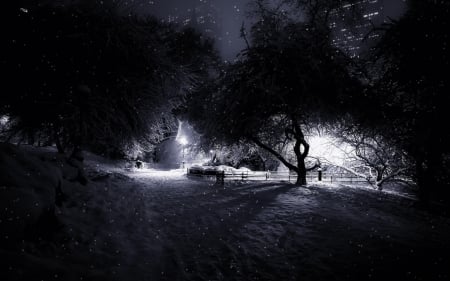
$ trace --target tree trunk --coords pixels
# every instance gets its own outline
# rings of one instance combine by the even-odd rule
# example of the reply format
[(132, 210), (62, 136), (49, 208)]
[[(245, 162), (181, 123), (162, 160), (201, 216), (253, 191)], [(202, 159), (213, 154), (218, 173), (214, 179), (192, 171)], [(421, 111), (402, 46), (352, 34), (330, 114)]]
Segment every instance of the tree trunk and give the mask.
[(377, 170), (376, 182), (375, 182), (377, 189), (377, 190), (381, 191), (383, 188), (382, 189), (383, 179), (383, 172)]
[(416, 157), (415, 162), (416, 167), (415, 168), (416, 178), (419, 189), (419, 198), (421, 202), (424, 206), (428, 207), (428, 206), (430, 199), (430, 192), (428, 187), (426, 183), (427, 183), (427, 179), (425, 171), (424, 167), (423, 169), (424, 162), (421, 157)]
[(35, 137), (34, 132), (29, 131), (28, 133), (27, 131), (27, 144), (30, 145), (34, 145), (35, 143)]
[(437, 201), (442, 201), (446, 200), (446, 191), (444, 186), (443, 188), (442, 182), (439, 178), (440, 169), (443, 162), (440, 153), (429, 146), (430, 148), (425, 158), (425, 167), (421, 167), (422, 170), (421, 175), (422, 173), (421, 179), (418, 184), (419, 184), (419, 188), (422, 192), (423, 197), (422, 199), (427, 201), (426, 204), (429, 207)]
[[(306, 175), (307, 169), (306, 170), (305, 160), (309, 153), (309, 145), (306, 141), (304, 135), (300, 126), (296, 119), (292, 117), (292, 127), (286, 129), (286, 134), (290, 139), (289, 134), (295, 141), (294, 150), (297, 160), (297, 166), (290, 163), (279, 153), (272, 148), (265, 144), (261, 142), (258, 138), (254, 137), (250, 138), (256, 145), (264, 149), (273, 155), (279, 160), (291, 171), (295, 171), (297, 174), (297, 178), (296, 185), (307, 185)], [(303, 146), (303, 153), (301, 150), (301, 146)]]
[(80, 145), (75, 145), (75, 146), (69, 158), (69, 164), (76, 168), (77, 170), (77, 175), (75, 179), (73, 179), (77, 181), (84, 185), (88, 184), (88, 180), (84, 172), (84, 163), (83, 165), (84, 159), (84, 155), (83, 150), (82, 150)]
[(59, 134), (55, 129), (54, 132), (54, 141), (56, 145), (58, 153), (63, 154), (65, 153), (65, 150), (63, 145), (62, 144)]
[(297, 179), (296, 184), (299, 185), (303, 186), (307, 184), (306, 175), (306, 167), (304, 161), (305, 160), (299, 160), (298, 167), (297, 175)]
[[(296, 184), (302, 186), (307, 184), (306, 176), (307, 168), (306, 170), (305, 160), (308, 155), (309, 151), (309, 145), (306, 141), (303, 133), (300, 126), (294, 117), (292, 119), (293, 127), (292, 132), (294, 137), (296, 141), (294, 147), (294, 152), (296, 156), (297, 160), (297, 179)], [(301, 150), (301, 146), (303, 146), (303, 153)]]

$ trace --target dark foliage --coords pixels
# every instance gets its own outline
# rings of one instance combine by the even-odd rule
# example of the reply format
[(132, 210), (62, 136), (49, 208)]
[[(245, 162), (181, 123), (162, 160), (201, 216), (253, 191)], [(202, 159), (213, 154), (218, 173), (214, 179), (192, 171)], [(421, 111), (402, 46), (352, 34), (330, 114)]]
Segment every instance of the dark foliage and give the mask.
[(8, 136), (25, 135), (30, 143), (35, 143), (38, 131), (55, 143), (61, 152), (78, 145), (87, 145), (97, 151), (119, 156), (135, 141), (152, 143), (157, 137), (151, 137), (167, 128), (167, 121), (175, 122), (170, 110), (182, 101), (184, 94), (196, 86), (201, 76), (206, 74), (216, 56), (211, 42), (192, 30), (177, 30), (174, 26), (165, 25), (151, 17), (143, 19), (132, 16), (123, 16), (119, 5), (88, 1), (80, 1), (72, 5), (28, 5), (26, 9), (18, 4), (7, 8), (9, 14), (4, 23), (16, 27), (7, 31), (4, 57), (1, 64), (6, 73), (6, 88), (10, 89), (2, 95), (1, 113), (8, 114), (15, 123)]
[(372, 69), (374, 90), (366, 95), (365, 105), (358, 108), (365, 108), (364, 112), (358, 111), (363, 116), (362, 121), (365, 125), (378, 129), (380, 133), (393, 140), (400, 149), (404, 150), (414, 159), (416, 180), (421, 188), (423, 198), (426, 202), (431, 199), (441, 201), (445, 198), (450, 198), (449, 187), (449, 148), (450, 134), (445, 120), (449, 120), (450, 92), (448, 75), (450, 65), (448, 43), (448, 31), (450, 27), (450, 4), (446, 1), (410, 1), (408, 12), (399, 20), (387, 25), (382, 28), (383, 36), (376, 49), (374, 55), (376, 64)]
[[(294, 21), (283, 13), (265, 4), (261, 1), (257, 1), (256, 21), (251, 30), (251, 44), (242, 53), (238, 62), (226, 68), (217, 83), (213, 82), (193, 97), (187, 107), (189, 114), (188, 118), (195, 124), (195, 128), (205, 136), (213, 139), (226, 140), (230, 143), (249, 141), (270, 152), (290, 169), (298, 173), (298, 184), (306, 184), (306, 171), (305, 160), (308, 155), (309, 145), (305, 138), (305, 132), (314, 125), (331, 121), (343, 110), (343, 102), (347, 94), (358, 89), (358, 82), (349, 75), (348, 60), (340, 51), (331, 46), (329, 29), (323, 25)], [(282, 151), (291, 144), (296, 156), (296, 163), (291, 163), (285, 159)], [(207, 102), (199, 105), (199, 98)]]

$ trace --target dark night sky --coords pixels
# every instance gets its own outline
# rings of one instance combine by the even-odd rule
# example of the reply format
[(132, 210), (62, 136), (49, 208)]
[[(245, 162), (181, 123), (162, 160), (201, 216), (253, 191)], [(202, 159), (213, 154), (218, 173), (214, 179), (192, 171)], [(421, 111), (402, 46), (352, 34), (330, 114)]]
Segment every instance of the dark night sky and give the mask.
[[(174, 17), (179, 16), (177, 20), (181, 22), (192, 14), (192, 8), (202, 6), (207, 8), (197, 13), (197, 16), (202, 16), (202, 13), (206, 14), (210, 11), (215, 11), (215, 18), (218, 28), (213, 32), (219, 49), (224, 59), (232, 60), (240, 50), (244, 48), (244, 41), (239, 37), (240, 29), (243, 21), (250, 22), (245, 12), (248, 7), (248, 3), (252, 0), (127, 0), (135, 6), (139, 13), (144, 14), (150, 13), (166, 20), (171, 16)], [(384, 16), (394, 18), (398, 17), (404, 9), (405, 5), (405, 0), (378, 0), (383, 2), (384, 6)]]
[[(251, 0), (134, 0), (135, 6), (141, 14), (150, 13), (167, 20), (169, 16), (180, 16), (180, 21), (190, 16), (194, 7), (202, 6), (211, 11), (216, 11), (215, 19), (219, 29), (215, 31), (216, 43), (224, 59), (233, 59), (239, 51), (244, 47), (244, 43), (239, 36), (241, 26), (243, 21), (247, 21), (245, 13), (247, 3)], [(202, 16), (201, 11), (196, 16)]]

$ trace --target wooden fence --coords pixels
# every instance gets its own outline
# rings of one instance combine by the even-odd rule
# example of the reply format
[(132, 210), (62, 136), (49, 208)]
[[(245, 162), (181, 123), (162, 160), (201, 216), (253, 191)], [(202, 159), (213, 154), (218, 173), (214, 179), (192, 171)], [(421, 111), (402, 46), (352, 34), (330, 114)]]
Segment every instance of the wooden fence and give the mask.
[[(295, 182), (297, 179), (297, 174), (293, 172), (259, 171), (235, 171), (231, 172), (225, 171), (221, 171), (205, 173), (193, 173), (187, 168), (187, 176), (193, 176), (204, 177), (215, 180), (220, 183), (224, 183), (226, 181), (240, 180), (251, 181), (282, 181)], [(354, 175), (349, 173), (332, 173), (322, 172), (320, 182), (331, 183), (367, 183), (366, 179)], [(319, 176), (317, 171), (315, 172), (308, 172), (306, 177), (308, 182), (319, 182)]]

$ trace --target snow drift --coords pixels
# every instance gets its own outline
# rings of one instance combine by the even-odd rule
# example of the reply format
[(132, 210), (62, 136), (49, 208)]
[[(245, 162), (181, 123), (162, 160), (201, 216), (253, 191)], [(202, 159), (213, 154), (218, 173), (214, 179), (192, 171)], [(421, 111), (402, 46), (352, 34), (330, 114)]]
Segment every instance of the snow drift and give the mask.
[(41, 159), (27, 153), (10, 144), (0, 144), (0, 206), (2, 206), (0, 214), (0, 245), (13, 245), (24, 238), (25, 233), (31, 231), (40, 224), (48, 222), (54, 216), (55, 204), (59, 203), (62, 186), (62, 172), (54, 166)]
[[(184, 170), (160, 171), (153, 169), (128, 170), (100, 157), (85, 152), (84, 170), (89, 181), (87, 186), (71, 181), (74, 174), (60, 172), (72, 168), (63, 157), (54, 151), (24, 147), (26, 153), (19, 152), (16, 147), (4, 146), (1, 151), (2, 184), (4, 190), (12, 190), (8, 201), (2, 200), (0, 209), (17, 207), (13, 212), (31, 212), (35, 200), (42, 206), (46, 201), (48, 208), (35, 213), (37, 220), (21, 227), (25, 229), (39, 221), (39, 215), (54, 209), (61, 226), (39, 241), (22, 241), (17, 249), (0, 249), (0, 254), (4, 261), (0, 265), (0, 280), (116, 280), (120, 281), (177, 280), (369, 280), (448, 280), (450, 255), (450, 218), (417, 209), (412, 198), (364, 188), (350, 187), (335, 184), (313, 184), (306, 187), (300, 187), (284, 182), (257, 182), (231, 181), (221, 185), (207, 179), (186, 177)], [(66, 198), (61, 206), (55, 206), (57, 183), (61, 178)], [(18, 197), (21, 203), (13, 203)]]

